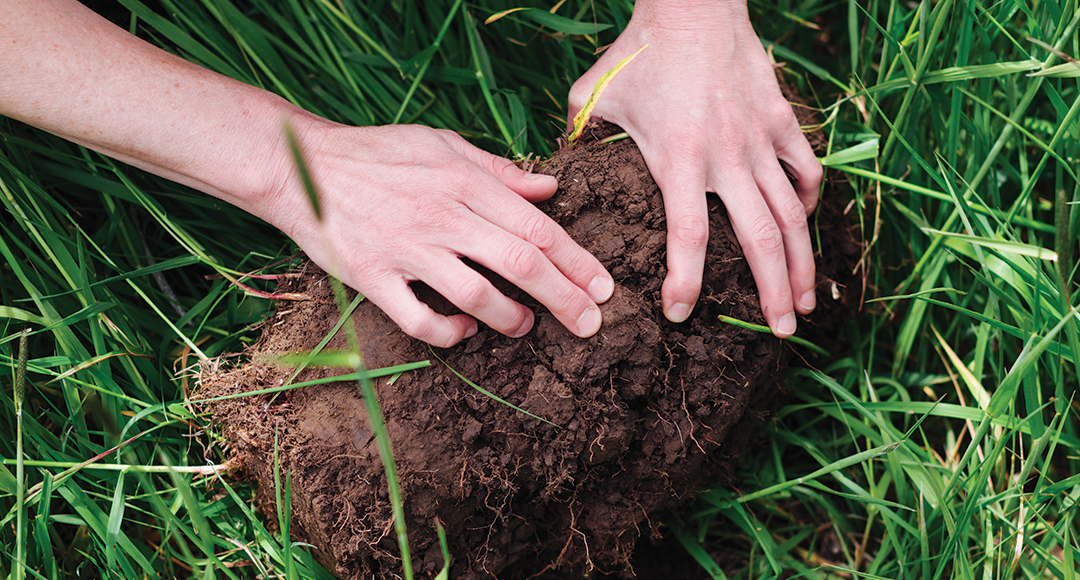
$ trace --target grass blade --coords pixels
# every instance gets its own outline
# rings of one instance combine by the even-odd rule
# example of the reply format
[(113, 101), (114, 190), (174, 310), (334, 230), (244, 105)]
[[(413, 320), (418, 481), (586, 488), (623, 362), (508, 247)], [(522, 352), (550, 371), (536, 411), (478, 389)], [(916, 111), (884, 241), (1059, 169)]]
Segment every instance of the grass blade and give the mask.
[(567, 139), (572, 145), (581, 134), (587, 124), (593, 110), (598, 103), (600, 97), (621, 70), (650, 45), (646, 44), (633, 53), (622, 60), (611, 69), (602, 74), (595, 84), (589, 98), (579, 112), (573, 118), (573, 130)]
[(1068, 321), (1077, 315), (1077, 307), (1073, 307), (1044, 337), (1033, 336), (1026, 342), (1022, 351), (998, 388), (992, 396), (986, 413), (991, 417), (997, 417), (1003, 414), (1013, 402), (1021, 381), (1029, 373), (1034, 371), (1043, 352), (1053, 343), (1054, 339)]
[(17, 580), (22, 580), (25, 576), (27, 562), (26, 555), (27, 538), (26, 534), (25, 475), (23, 444), (23, 405), (25, 397), (25, 387), (27, 363), (29, 356), (27, 340), (28, 330), (24, 329), (20, 334), (18, 361), (15, 374), (14, 391), (14, 400), (16, 419), (16, 510), (17, 514), (16, 533), (16, 555), (13, 567), (13, 577)]
[(440, 357), (429, 347), (433, 356), (464, 382), (471, 387), (487, 397), (518, 412), (562, 430), (563, 427), (523, 409), (501, 398), (473, 382), (461, 374)]

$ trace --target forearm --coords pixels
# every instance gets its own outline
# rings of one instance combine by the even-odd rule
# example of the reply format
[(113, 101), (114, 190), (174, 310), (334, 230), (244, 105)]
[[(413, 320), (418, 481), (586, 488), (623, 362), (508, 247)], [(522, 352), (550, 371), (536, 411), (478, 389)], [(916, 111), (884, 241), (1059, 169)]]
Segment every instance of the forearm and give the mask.
[[(490, 281), (462, 261), (466, 257), (526, 291), (575, 334), (588, 337), (598, 331), (602, 316), (595, 302), (609, 299), (615, 285), (598, 260), (576, 245), (569, 235), (528, 201), (548, 198), (557, 188), (552, 177), (527, 174), (510, 161), (479, 150), (454, 133), (416, 126), (347, 127), (316, 117), (267, 92), (205, 70), (148, 45), (106, 21), (73, 0), (0, 0), (0, 115), (10, 116), (224, 199), (283, 229), (318, 264), (377, 304), (410, 335), (440, 346), (449, 346), (478, 332), (477, 319), (509, 336), (521, 336), (531, 330), (535, 317), (529, 309), (501, 293)], [(293, 123), (320, 191), (321, 220), (316, 217), (300, 184), (281, 129), (284, 122)], [(443, 317), (417, 298), (409, 285), (423, 280), (466, 313)]]
[(288, 167), (281, 160), (287, 157), (280, 129), (285, 118), (307, 115), (277, 96), (207, 70), (161, 50), (120, 29), (73, 0), (0, 0), (5, 18), (0, 21), (0, 42), (5, 47), (0, 65), (0, 113), (71, 140), (134, 165), (224, 199), (265, 218), (259, 210), (280, 181), (280, 173)]

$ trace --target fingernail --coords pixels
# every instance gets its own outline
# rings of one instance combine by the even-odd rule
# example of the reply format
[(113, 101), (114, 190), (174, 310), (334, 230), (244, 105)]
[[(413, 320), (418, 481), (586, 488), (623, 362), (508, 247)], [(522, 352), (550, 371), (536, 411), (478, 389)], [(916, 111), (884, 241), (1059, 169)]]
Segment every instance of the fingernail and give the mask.
[(463, 340), (468, 339), (476, 335), (478, 331), (478, 324), (474, 321), (468, 330), (464, 333)]
[(779, 320), (775, 331), (779, 334), (787, 336), (794, 334), (796, 327), (796, 319), (794, 313), (788, 313)]
[(590, 296), (595, 302), (600, 303), (604, 302), (611, 298), (614, 288), (613, 280), (605, 276), (596, 276), (590, 283), (587, 291)]
[(525, 179), (530, 181), (534, 181), (538, 182), (544, 180), (552, 180), (556, 179), (552, 176), (542, 174), (529, 172), (525, 174)]
[(816, 294), (814, 290), (811, 290), (804, 293), (799, 300), (799, 306), (804, 312), (808, 313), (814, 309), (816, 305)]
[(533, 325), (534, 321), (534, 315), (530, 310), (527, 315), (521, 326), (510, 336), (513, 338), (518, 338), (528, 333), (531, 329)]
[(597, 332), (601, 325), (601, 315), (599, 309), (594, 306), (585, 310), (579, 317), (576, 322), (577, 334), (582, 337), (586, 337), (591, 336)]
[(673, 304), (667, 309), (666, 316), (669, 321), (676, 323), (684, 322), (689, 317), (692, 307), (691, 305), (684, 303), (678, 302)]

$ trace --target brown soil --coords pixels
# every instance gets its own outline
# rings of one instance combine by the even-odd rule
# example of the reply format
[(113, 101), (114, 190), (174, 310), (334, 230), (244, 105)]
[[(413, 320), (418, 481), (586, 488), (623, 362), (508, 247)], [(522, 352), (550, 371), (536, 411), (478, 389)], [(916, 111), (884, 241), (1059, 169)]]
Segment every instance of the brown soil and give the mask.
[[(431, 367), (402, 374), (395, 382), (376, 378), (376, 386), (394, 448), (417, 578), (432, 578), (443, 565), (433, 522), (440, 519), (449, 536), (453, 578), (567, 577), (593, 569), (630, 574), (630, 556), (639, 537), (658, 535), (659, 514), (689, 500), (700, 485), (729, 477), (732, 461), (775, 398), (790, 347), (768, 335), (718, 322), (719, 313), (762, 324), (754, 283), (722, 206), (711, 198), (711, 231), (702, 297), (689, 321), (672, 325), (660, 315), (660, 286), (665, 274), (665, 223), (660, 194), (632, 141), (596, 142), (617, 129), (594, 126), (575, 148), (562, 151), (539, 170), (559, 177), (560, 192), (542, 207), (609, 268), (617, 283), (614, 297), (601, 307), (605, 326), (592, 339), (577, 339), (527, 296), (512, 294), (537, 312), (536, 327), (524, 338), (513, 340), (486, 329), (456, 348), (434, 351), (406, 336), (373, 305), (361, 303), (354, 318), (369, 369), (428, 359)], [(333, 383), (288, 391), (275, 398), (254, 396), (213, 403), (210, 408), (234, 452), (258, 482), (259, 502), (268, 514), (275, 514), (273, 464), (275, 439), (283, 472), (292, 473), (293, 540), (310, 543), (318, 560), (344, 578), (396, 578), (402, 570), (383, 468), (356, 383)], [(285, 280), (281, 291), (308, 293), (310, 300), (284, 302), (266, 323), (255, 353), (311, 350), (340, 318), (325, 275), (310, 266), (301, 277)], [(858, 250), (835, 205), (826, 204), (817, 229), (827, 260), (819, 256), (819, 307), (813, 319), (830, 322), (830, 336), (860, 288), (844, 289)], [(204, 373), (200, 396), (214, 396), (278, 386), (292, 371), (254, 362), (235, 369)], [(499, 403), (470, 387), (445, 365), (503, 399), (558, 425), (549, 425)], [(306, 369), (296, 381), (341, 374), (341, 369)], [(417, 292), (442, 309), (439, 299), (420, 287)], [(345, 346), (340, 332), (329, 348)], [(813, 331), (804, 321), (800, 336)]]

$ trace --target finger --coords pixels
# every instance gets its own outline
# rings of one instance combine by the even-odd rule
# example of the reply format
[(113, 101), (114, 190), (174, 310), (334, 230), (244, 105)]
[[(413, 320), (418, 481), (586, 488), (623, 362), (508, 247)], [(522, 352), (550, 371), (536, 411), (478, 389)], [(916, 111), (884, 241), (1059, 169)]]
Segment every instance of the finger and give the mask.
[(507, 297), (482, 275), (457, 259), (451, 259), (435, 271), (429, 273), (423, 280), (433, 289), (457, 307), (499, 332), (513, 338), (524, 336), (531, 330), (534, 320), (534, 315), (529, 309)]
[(685, 163), (671, 165), (663, 164), (664, 170), (653, 172), (663, 195), (667, 227), (667, 260), (668, 272), (663, 284), (661, 293), (664, 313), (669, 320), (677, 323), (685, 321), (689, 316), (698, 298), (701, 288), (709, 231), (705, 179), (702, 167), (692, 167)]
[(756, 178), (765, 200), (782, 235), (789, 283), (796, 310), (802, 314), (808, 314), (814, 309), (816, 302), (814, 290), (815, 280), (815, 269), (813, 247), (810, 238), (805, 209), (802, 201), (797, 195), (778, 162), (759, 164)]
[(491, 154), (472, 145), (455, 133), (447, 131), (443, 136), (451, 146), (467, 159), (492, 175), (504, 185), (529, 201), (534, 203), (548, 199), (556, 192), (558, 184), (556, 177), (524, 171), (508, 159)]
[(417, 339), (437, 347), (447, 348), (477, 333), (477, 322), (471, 317), (464, 314), (449, 316), (440, 315), (418, 299), (403, 278), (382, 286), (371, 293), (365, 293), (366, 298), (370, 300), (407, 334)]
[(542, 304), (565, 326), (577, 336), (586, 337), (593, 335), (599, 330), (601, 319), (599, 308), (583, 289), (568, 279), (536, 245), (506, 231), (495, 228), (492, 234), (473, 237), (476, 243), (465, 255), (501, 276), (530, 295)]
[[(524, 282), (539, 276), (536, 282), (545, 284), (567, 280), (579, 289), (584, 290), (593, 303), (602, 303), (609, 299), (614, 289), (613, 278), (596, 258), (577, 244), (562, 227), (538, 209), (526, 203), (506, 203), (496, 207), (482, 202), (474, 204), (473, 211), (503, 229), (514, 237), (500, 243), (511, 243), (516, 254), (502, 265)], [(517, 239), (537, 250), (540, 255), (534, 255), (527, 247), (512, 243)], [(549, 307), (548, 303), (528, 288), (518, 285)], [(540, 264), (550, 264), (552, 269), (540, 268)]]
[(757, 185), (750, 178), (750, 174), (743, 174), (741, 179), (735, 180), (728, 174), (726, 185), (718, 192), (728, 210), (733, 228), (740, 242), (758, 288), (761, 307), (768, 325), (776, 336), (786, 338), (795, 332), (797, 325), (793, 309), (783, 234)]
[(793, 119), (785, 134), (776, 140), (776, 155), (793, 179), (795, 191), (802, 203), (806, 215), (810, 215), (817, 206), (823, 173), (822, 167), (800, 128), (797, 121)]

